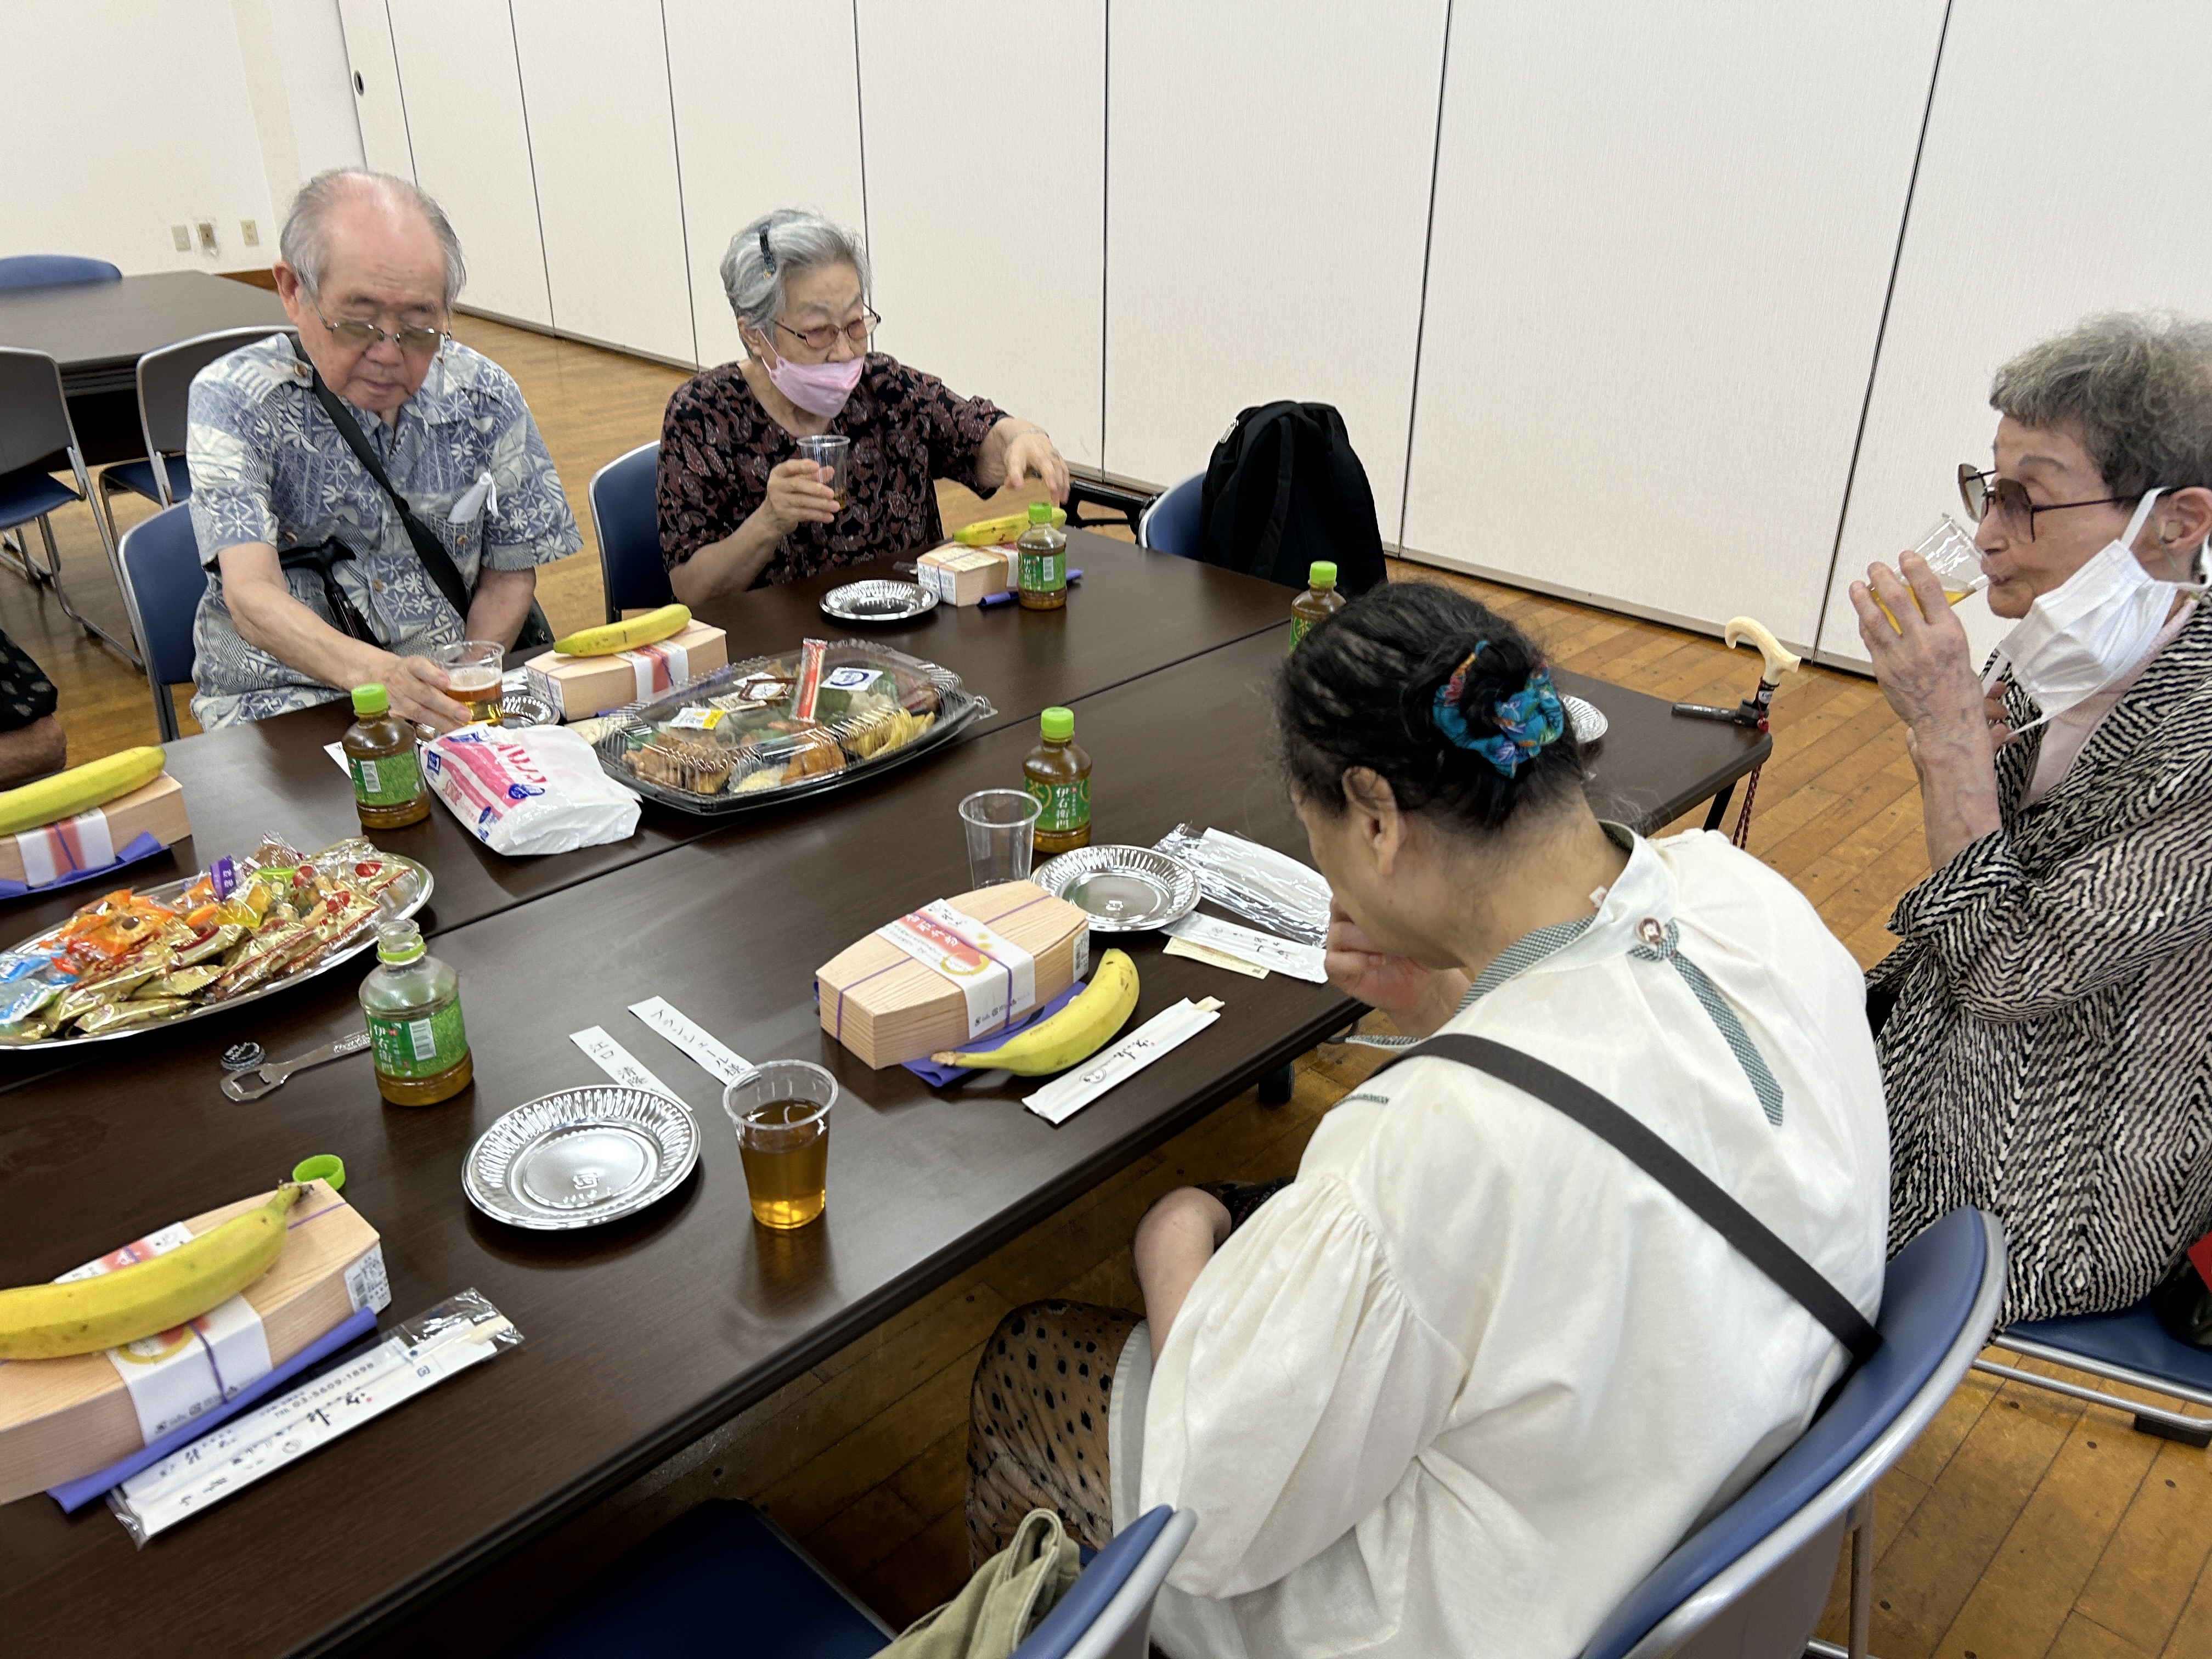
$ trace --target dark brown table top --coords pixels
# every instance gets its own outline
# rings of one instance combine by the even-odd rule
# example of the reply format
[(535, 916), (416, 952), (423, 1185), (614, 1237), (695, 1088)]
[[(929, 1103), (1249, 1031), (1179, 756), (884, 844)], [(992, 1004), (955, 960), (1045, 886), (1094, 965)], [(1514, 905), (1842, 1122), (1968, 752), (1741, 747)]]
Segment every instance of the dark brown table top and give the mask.
[(274, 293), (198, 270), (137, 275), (93, 283), (58, 284), (0, 290), (0, 344), (42, 351), (58, 359), (67, 394), (135, 389), (137, 360), (147, 351), (217, 330), (258, 325), (284, 326), (287, 319)]
[[(442, 1386), (138, 1552), (100, 1508), (67, 1520), (43, 1497), (0, 1507), (0, 1626), (29, 1653), (92, 1653), (155, 1643), (173, 1653), (322, 1651), (386, 1628), (450, 1583), (620, 1486), (1331, 1032), (1356, 1010), (1335, 990), (1276, 976), (1257, 982), (1160, 953), (1155, 934), (1129, 940), (1144, 980), (1138, 1021), (1185, 995), (1223, 998), (1219, 1022), (1055, 1130), (1007, 1099), (929, 1090), (903, 1070), (868, 1071), (822, 1036), (811, 1000), (813, 968), (890, 915), (968, 884), (955, 805), (971, 789), (1012, 782), (1031, 733), (1009, 722), (905, 772), (673, 849), (441, 933), (435, 951), (461, 971), (477, 1081), (459, 1099), (421, 1112), (384, 1108), (358, 1060), (307, 1073), (262, 1105), (234, 1106), (216, 1091), (222, 1020), (106, 1051), (65, 1077), (26, 1084), (0, 1104), (0, 1282), (22, 1283), (98, 1254), (118, 1235), (236, 1197), (316, 1152), (345, 1158), (349, 1195), (383, 1235), (398, 1318), (472, 1285), (514, 1320), (528, 1339), (520, 1350)], [(1097, 838), (1149, 843), (1181, 820), (1234, 830), (1304, 857), (1304, 839), (1267, 760), (1264, 691), (1283, 638), (1271, 630), (1077, 701), (1078, 736), (1092, 752)], [(701, 1167), (676, 1196), (625, 1224), (574, 1236), (518, 1234), (476, 1215), (459, 1189), (465, 1149), (500, 1112), (546, 1091), (598, 1079), (567, 1034), (601, 1024), (693, 1104), (704, 1130)], [(840, 1076), (825, 1220), (793, 1236), (753, 1227), (717, 1084), (625, 1011), (659, 994), (750, 1058), (812, 1057)], [(1614, 720), (1623, 788), (1667, 806), (1741, 770), (1763, 746), (1728, 728), (1650, 719), (1635, 695), (1581, 684)], [(345, 976), (239, 1012), (274, 1054), (289, 1054), (357, 1026), (355, 985)]]

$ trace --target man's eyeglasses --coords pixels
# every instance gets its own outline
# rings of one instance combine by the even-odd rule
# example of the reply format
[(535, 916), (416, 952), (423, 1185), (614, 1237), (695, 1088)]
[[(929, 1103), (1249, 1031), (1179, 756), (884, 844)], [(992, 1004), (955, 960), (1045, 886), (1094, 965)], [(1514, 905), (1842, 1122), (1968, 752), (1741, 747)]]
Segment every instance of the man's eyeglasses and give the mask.
[(881, 317), (871, 308), (864, 308), (860, 316), (845, 325), (823, 325), (805, 330), (794, 329), (778, 319), (774, 325), (801, 341), (811, 349), (826, 352), (833, 348), (841, 335), (856, 346), (865, 349), (874, 329), (880, 325)]
[(1974, 521), (1979, 524), (1993, 508), (2014, 525), (2024, 528), (2029, 540), (2034, 540), (2034, 520), (2037, 514), (2096, 505), (2122, 503), (2134, 498), (2120, 496), (2042, 505), (2032, 501), (2023, 483), (1976, 467), (1971, 463), (1961, 463), (1958, 471), (1959, 487), (1965, 507)]
[(331, 333), (351, 346), (365, 351), (388, 339), (408, 356), (421, 356), (434, 354), (448, 336), (444, 330), (410, 326), (388, 331), (368, 322), (349, 319), (333, 322), (317, 310), (315, 314)]

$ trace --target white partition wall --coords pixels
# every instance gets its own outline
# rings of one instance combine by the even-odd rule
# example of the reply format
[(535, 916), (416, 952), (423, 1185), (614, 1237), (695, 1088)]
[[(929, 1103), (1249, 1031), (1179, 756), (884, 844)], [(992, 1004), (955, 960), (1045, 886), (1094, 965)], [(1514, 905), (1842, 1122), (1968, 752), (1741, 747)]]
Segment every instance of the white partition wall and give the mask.
[(1443, 0), (1406, 0), (1389, 7), (1286, 6), (1261, 0), (1115, 0), (1109, 28), (1106, 465), (1119, 473), (1168, 483), (1198, 470), (1240, 408), (1285, 397), (1336, 404), (1369, 473), (1386, 538), (1397, 529), (1413, 376), (1445, 18)]
[(388, 14), (404, 94), (416, 182), (443, 205), (462, 242), (471, 274), (464, 300), (475, 307), (545, 327), (552, 325), (529, 142), (507, 0), (388, 0)]
[(1943, 0), (1876, 0), (1853, 5), (1632, 8), (1576, 0), (1505, 0), (1457, 14), (1451, 43), (1405, 543), (1425, 556), (1708, 624), (1753, 612), (1785, 639), (1808, 642), (1814, 633), (1943, 16)]
[(369, 169), (411, 179), (416, 173), (406, 126), (406, 116), (386, 0), (338, 0), (346, 52), (353, 78), (356, 109), (366, 165)]
[(554, 324), (562, 332), (688, 364), (697, 362), (659, 0), (513, 0), (513, 11)]
[[(699, 360), (709, 366), (740, 356), (743, 349), (720, 282), (719, 264), (733, 233), (758, 215), (781, 205), (817, 209), (865, 234), (859, 94), (853, 9), (846, 3), (774, 4), (766, 0), (663, 0)], [(943, 118), (953, 118), (957, 108), (948, 98)]]
[[(1071, 461), (1103, 465), (1105, 0), (1070, 0), (1043, 8), (1024, 0), (859, 0), (860, 73), (867, 154), (867, 210), (882, 349), (1046, 427)], [(963, 93), (988, 88), (988, 100), (969, 106)]]
[[(2074, 0), (1955, 0), (1921, 169), (1820, 645), (1838, 660), (1866, 660), (1844, 587), (1875, 558), (1891, 562), (1944, 512), (1965, 520), (1954, 481), (1960, 460), (1987, 466), (1996, 417), (1986, 402), (1993, 370), (2014, 352), (2096, 310), (2152, 307), (2212, 315), (2212, 229), (2195, 206), (2207, 118), (2197, 92), (2166, 88), (2154, 65), (2200, 62), (2212, 48), (2212, 11), (2197, 0), (2137, 0), (2102, 12), (2092, 27)], [(1958, 608), (1980, 657), (2009, 626), (1972, 599)]]

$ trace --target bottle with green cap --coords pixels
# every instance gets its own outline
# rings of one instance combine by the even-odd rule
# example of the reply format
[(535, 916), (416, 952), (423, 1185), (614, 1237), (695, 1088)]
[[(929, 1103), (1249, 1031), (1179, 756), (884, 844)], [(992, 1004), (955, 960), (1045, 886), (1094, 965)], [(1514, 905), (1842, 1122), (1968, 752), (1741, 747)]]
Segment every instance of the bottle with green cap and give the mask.
[(1064, 609), (1066, 599), (1066, 537), (1051, 522), (1051, 505), (1037, 501), (1028, 507), (1029, 525), (1017, 542), (1017, 586), (1018, 604), (1024, 609), (1044, 610)]
[(1037, 854), (1054, 855), (1089, 845), (1091, 841), (1091, 756), (1073, 741), (1073, 715), (1067, 708), (1054, 707), (1042, 710), (1040, 723), (1042, 740), (1024, 761), (1024, 787), (1039, 803), (1040, 813), (1033, 832), (1033, 848)]
[(428, 814), (429, 799), (421, 771), (412, 725), (390, 714), (387, 689), (380, 683), (354, 687), (350, 696), (357, 720), (343, 734), (342, 747), (354, 785), (359, 821), (365, 829), (392, 829), (419, 823)]
[(377, 965), (364, 980), (359, 994), (369, 1032), (378, 1089), (386, 1101), (402, 1106), (427, 1106), (448, 1099), (469, 1085), (473, 1067), (459, 1000), (458, 971), (428, 953), (416, 923), (411, 919), (391, 919), (378, 927)]
[(1310, 587), (1292, 602), (1289, 651), (1294, 652), (1314, 628), (1344, 608), (1346, 601), (1337, 590), (1338, 568), (1333, 562), (1314, 562), (1310, 568)]

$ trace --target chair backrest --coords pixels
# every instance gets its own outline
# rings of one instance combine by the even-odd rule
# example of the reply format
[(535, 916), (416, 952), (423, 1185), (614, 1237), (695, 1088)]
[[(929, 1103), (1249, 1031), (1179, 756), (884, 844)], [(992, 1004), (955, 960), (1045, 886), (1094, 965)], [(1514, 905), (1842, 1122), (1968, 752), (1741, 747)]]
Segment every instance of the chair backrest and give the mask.
[(76, 448), (76, 441), (57, 361), (47, 354), (21, 348), (0, 347), (0, 475), (29, 465), (55, 453)]
[(279, 332), (291, 333), (289, 328), (248, 327), (215, 331), (179, 341), (143, 355), (137, 364), (138, 399), (147, 456), (180, 453), (186, 447), (188, 395), (191, 380), (202, 368), (234, 350)]
[(125, 532), (120, 542), (119, 563), (122, 591), (133, 630), (142, 646), (149, 680), (159, 702), (166, 698), (167, 686), (191, 679), (195, 659), (193, 626), (200, 600), (208, 585), (187, 504), (180, 503), (157, 513)]
[(625, 609), (653, 609), (674, 602), (658, 535), (656, 503), (658, 441), (638, 447), (601, 468), (590, 480), (587, 495), (603, 573), (608, 623), (617, 622)]
[(1739, 1498), (1675, 1548), (1620, 1604), (1584, 1649), (1582, 1659), (1653, 1659), (1661, 1655), (1798, 1655), (1816, 1625), (1833, 1579), (1836, 1547), (1850, 1509), (1905, 1451), (1948, 1399), (1990, 1333), (2005, 1282), (2005, 1250), (2002, 1224), (1981, 1211), (1963, 1207), (1942, 1218), (1889, 1263), (1879, 1321), (1882, 1345), (1851, 1376), (1808, 1431)]
[(75, 283), (119, 279), (122, 274), (117, 266), (106, 261), (80, 256), (33, 254), (0, 258), (0, 289)]
[(1146, 508), (1139, 523), (1138, 539), (1140, 546), (1187, 558), (1197, 558), (1200, 538), (1200, 514), (1204, 474), (1194, 474), (1169, 489)]
[(1151, 1609), (1167, 1573), (1185, 1546), (1195, 1524), (1194, 1512), (1159, 1506), (1140, 1516), (1109, 1542), (1083, 1571), (1069, 1590), (1015, 1650), (1012, 1659), (1146, 1659)]

